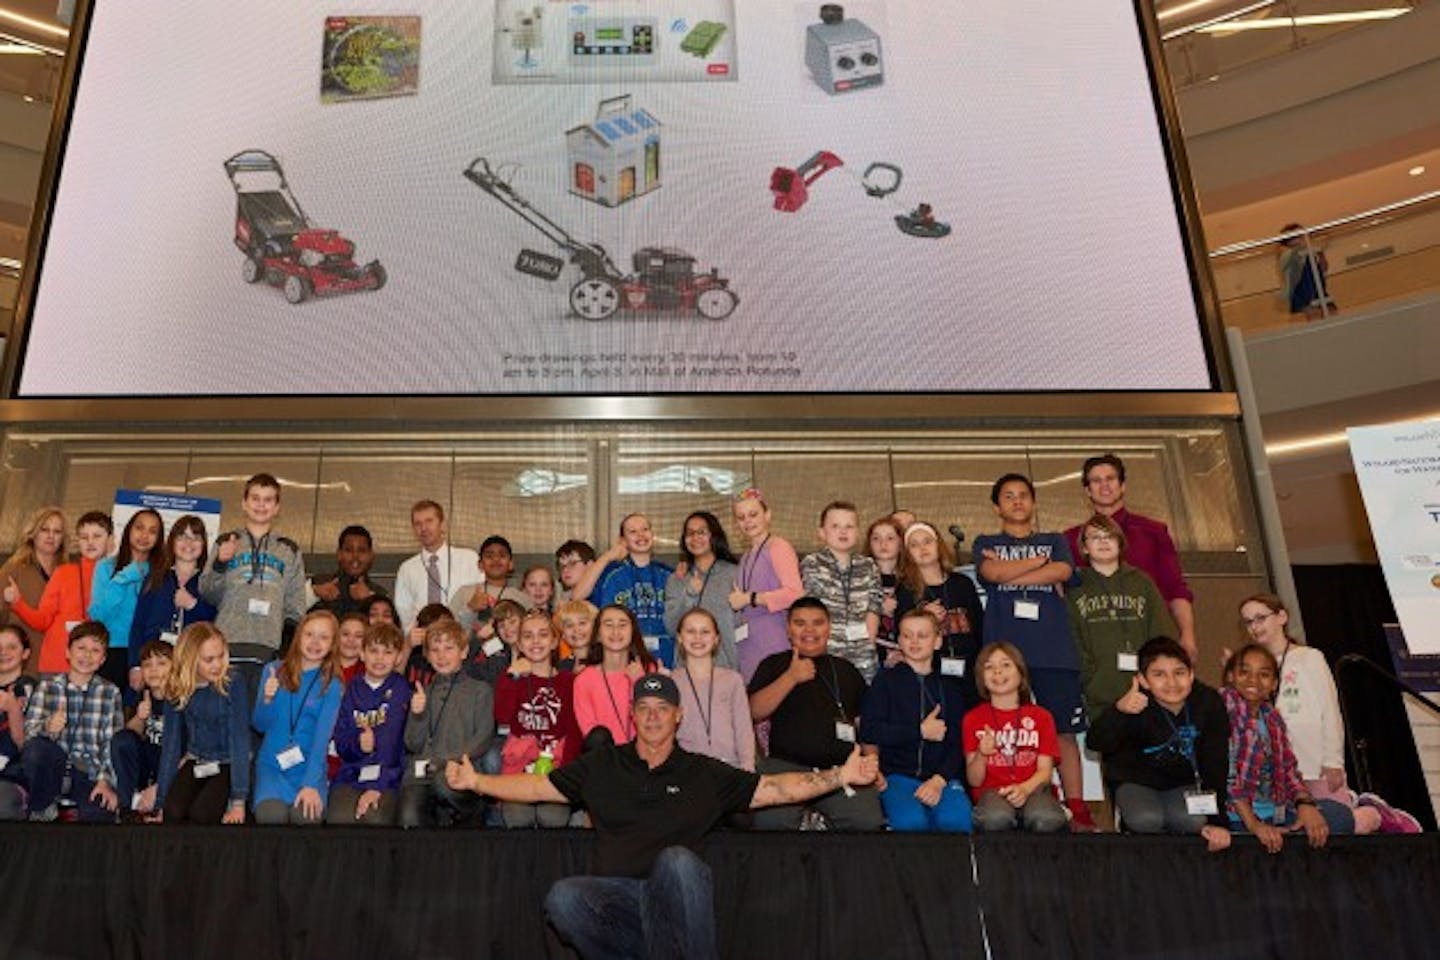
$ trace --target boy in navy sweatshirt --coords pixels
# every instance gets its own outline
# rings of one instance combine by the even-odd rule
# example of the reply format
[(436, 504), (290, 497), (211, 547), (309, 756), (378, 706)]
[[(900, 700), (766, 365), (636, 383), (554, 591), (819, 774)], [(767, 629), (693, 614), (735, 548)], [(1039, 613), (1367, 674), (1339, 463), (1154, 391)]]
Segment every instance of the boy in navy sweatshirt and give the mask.
[(396, 820), (399, 789), (404, 776), (405, 754), (404, 733), (411, 697), (411, 686), (397, 670), (406, 640), (397, 626), (382, 622), (368, 626), (362, 651), (363, 673), (351, 680), (343, 696), (333, 740), (342, 764), (330, 788), (326, 817), (327, 824), (391, 826)]

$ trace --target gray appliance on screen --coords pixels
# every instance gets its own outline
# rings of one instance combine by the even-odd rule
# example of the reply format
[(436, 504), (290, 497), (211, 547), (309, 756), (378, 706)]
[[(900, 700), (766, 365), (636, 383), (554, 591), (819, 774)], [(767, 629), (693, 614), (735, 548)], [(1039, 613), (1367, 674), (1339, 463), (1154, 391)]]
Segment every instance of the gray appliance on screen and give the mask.
[(880, 85), (884, 76), (881, 42), (879, 35), (862, 21), (845, 18), (843, 5), (825, 4), (820, 7), (820, 22), (808, 26), (806, 41), (806, 65), (814, 80), (823, 90), (832, 95)]

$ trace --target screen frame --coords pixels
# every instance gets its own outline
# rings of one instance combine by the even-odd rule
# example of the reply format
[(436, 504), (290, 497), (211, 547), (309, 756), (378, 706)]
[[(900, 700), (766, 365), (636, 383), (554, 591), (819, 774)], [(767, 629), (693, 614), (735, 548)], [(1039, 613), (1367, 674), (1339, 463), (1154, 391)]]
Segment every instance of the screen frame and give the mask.
[[(1132, 0), (1178, 227), (1180, 232), (1210, 385), (1208, 389), (905, 392), (901, 391), (653, 393), (497, 394), (388, 394), (359, 397), (332, 393), (265, 394), (257, 397), (227, 394), (61, 395), (22, 397), (18, 394), (48, 241), (96, 0), (78, 0), (43, 164), (11, 334), (0, 370), (0, 422), (114, 420), (122, 409), (129, 420), (175, 419), (177, 399), (206, 412), (192, 419), (322, 421), (344, 401), (338, 420), (459, 419), (478, 417), (524, 420), (589, 419), (790, 419), (797, 415), (796, 400), (803, 400), (804, 416), (851, 421), (918, 417), (936, 419), (935, 403), (948, 407), (945, 417), (1024, 417), (1211, 416), (1234, 417), (1239, 413), (1215, 288), (1178, 116), (1153, 7), (1144, 0)], [(1066, 409), (1055, 409), (1063, 397)]]

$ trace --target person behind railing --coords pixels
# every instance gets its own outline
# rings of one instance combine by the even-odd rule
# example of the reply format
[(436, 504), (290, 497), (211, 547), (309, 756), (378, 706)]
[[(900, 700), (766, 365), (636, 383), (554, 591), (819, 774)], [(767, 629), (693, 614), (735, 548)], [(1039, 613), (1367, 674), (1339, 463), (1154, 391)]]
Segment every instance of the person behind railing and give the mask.
[[(1336, 312), (1337, 308), (1328, 291), (1328, 262), (1324, 249), (1315, 249), (1307, 233), (1281, 240), (1277, 263), (1282, 282), (1281, 292), (1288, 302), (1289, 311), (1292, 315), (1303, 314), (1308, 321)], [(1297, 222), (1284, 225), (1281, 232), (1286, 235), (1303, 229)]]
[(1257, 594), (1242, 601), (1239, 609), (1241, 622), (1251, 641), (1262, 645), (1278, 662), (1278, 684), (1276, 704), (1288, 727), (1300, 774), (1311, 797), (1335, 800), (1353, 813), (1353, 828), (1340, 819), (1332, 824), (1334, 832), (1420, 832), (1419, 824), (1412, 815), (1394, 808), (1376, 794), (1356, 794), (1346, 783), (1343, 722), (1333, 676), (1322, 652), (1288, 637), (1289, 614), (1282, 600), (1274, 594)]

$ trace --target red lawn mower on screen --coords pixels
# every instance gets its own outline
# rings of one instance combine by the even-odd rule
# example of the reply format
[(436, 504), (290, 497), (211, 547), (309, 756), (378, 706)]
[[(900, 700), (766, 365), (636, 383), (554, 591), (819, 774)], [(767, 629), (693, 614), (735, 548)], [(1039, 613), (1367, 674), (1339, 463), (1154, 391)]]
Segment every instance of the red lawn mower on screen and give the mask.
[(261, 150), (248, 150), (227, 159), (223, 165), (238, 197), (234, 242), (246, 257), (241, 274), (246, 283), (264, 282), (281, 287), (290, 304), (300, 304), (313, 295), (321, 296), (379, 289), (386, 283), (386, 272), (377, 260), (360, 267), (354, 260), (355, 245), (336, 231), (314, 227), (291, 191), (278, 158)]

